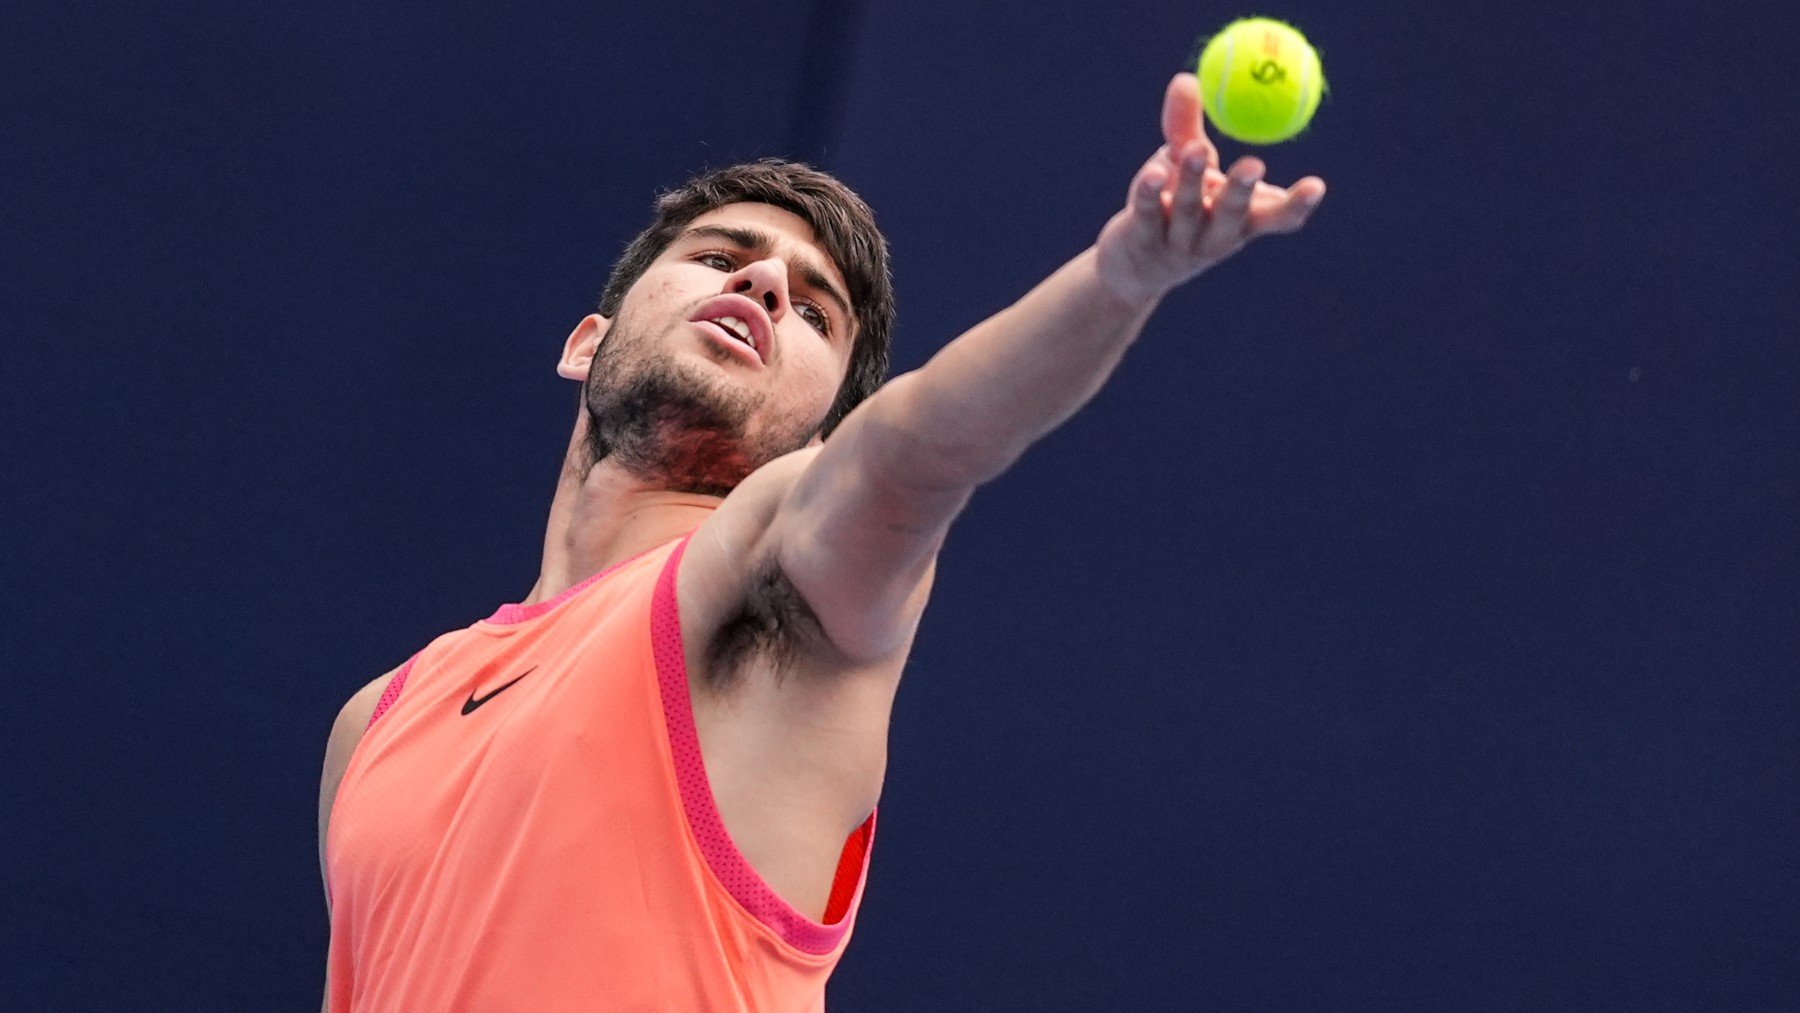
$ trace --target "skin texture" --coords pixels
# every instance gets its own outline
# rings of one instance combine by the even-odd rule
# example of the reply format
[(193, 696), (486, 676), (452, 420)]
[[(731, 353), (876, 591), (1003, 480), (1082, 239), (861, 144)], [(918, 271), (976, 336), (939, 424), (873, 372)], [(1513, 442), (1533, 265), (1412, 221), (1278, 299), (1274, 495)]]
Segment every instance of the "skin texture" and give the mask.
[[(896, 687), (927, 600), (945, 532), (972, 495), (1098, 392), (1163, 296), (1262, 237), (1298, 231), (1323, 197), (1326, 184), (1311, 175), (1286, 188), (1266, 183), (1262, 161), (1246, 155), (1225, 172), (1205, 131), (1195, 75), (1183, 73), (1170, 80), (1162, 105), (1163, 144), (1145, 161), (1095, 242), (1010, 306), (948, 344), (924, 366), (891, 381), (851, 413), (827, 442), (815, 435), (847, 370), (853, 320), (805, 281), (804, 261), (843, 290), (843, 278), (800, 217), (764, 204), (736, 204), (714, 210), (692, 223), (754, 229), (769, 237), (764, 249), (741, 248), (711, 238), (679, 240), (661, 255), (623, 300), (615, 319), (588, 315), (569, 334), (556, 371), (583, 384), (581, 402), (548, 520), (539, 579), (521, 602), (543, 601), (613, 564), (694, 529), (679, 575), (679, 601), (697, 730), (716, 802), (732, 841), (776, 892), (814, 919), (821, 915), (843, 839), (874, 807), (885, 771), (887, 726)], [(764, 311), (771, 338), (764, 362), (745, 357), (689, 318), (721, 295), (739, 295)], [(829, 333), (821, 333), (811, 306), (830, 314)], [(348, 756), (334, 729), (332, 755)]]

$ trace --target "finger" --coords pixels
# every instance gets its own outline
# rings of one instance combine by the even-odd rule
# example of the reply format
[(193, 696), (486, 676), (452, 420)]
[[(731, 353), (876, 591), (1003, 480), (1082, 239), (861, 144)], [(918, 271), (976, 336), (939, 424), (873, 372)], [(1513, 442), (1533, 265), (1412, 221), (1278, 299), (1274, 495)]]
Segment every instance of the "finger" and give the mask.
[[(1205, 179), (1202, 185), (1202, 204), (1210, 212), (1218, 195), (1228, 181), (1227, 175), (1212, 165), (1206, 170)], [(1259, 180), (1254, 187), (1251, 207), (1252, 213), (1272, 199), (1286, 200), (1287, 190)], [(1216, 163), (1216, 149), (1209, 149), (1213, 157)]]
[[(1252, 238), (1262, 235), (1291, 233), (1300, 230), (1324, 196), (1323, 181), (1309, 176), (1281, 195), (1268, 200), (1253, 199), (1247, 222), (1247, 235)], [(1307, 185), (1309, 181), (1318, 185)]]
[(1198, 80), (1194, 73), (1175, 73), (1166, 88), (1162, 112), (1162, 132), (1170, 155), (1176, 155), (1184, 150), (1189, 141), (1204, 137), (1201, 120)]
[(1213, 244), (1218, 248), (1229, 249), (1242, 242), (1245, 236), (1246, 218), (1255, 186), (1264, 170), (1261, 160), (1246, 155), (1235, 163), (1229, 175), (1229, 180), (1216, 200), (1203, 242)]
[(1217, 197), (1227, 182), (1228, 178), (1226, 174), (1210, 166), (1206, 171), (1204, 181), (1202, 185), (1202, 203), (1209, 213), (1215, 204)]
[(1163, 188), (1167, 180), (1166, 170), (1153, 158), (1134, 178), (1129, 199), (1131, 211), (1131, 234), (1137, 239), (1147, 244), (1161, 244), (1165, 229), (1164, 215)]
[(1192, 141), (1183, 153), (1179, 165), (1179, 174), (1171, 202), (1167, 235), (1169, 247), (1179, 251), (1191, 251), (1206, 221), (1201, 201), (1201, 192), (1205, 171), (1205, 161), (1202, 145)]
[(1144, 171), (1152, 166), (1161, 167), (1164, 183), (1164, 196), (1166, 205), (1169, 189), (1177, 173), (1177, 153), (1164, 144), (1153, 153), (1140, 168), (1138, 176), (1141, 177)]

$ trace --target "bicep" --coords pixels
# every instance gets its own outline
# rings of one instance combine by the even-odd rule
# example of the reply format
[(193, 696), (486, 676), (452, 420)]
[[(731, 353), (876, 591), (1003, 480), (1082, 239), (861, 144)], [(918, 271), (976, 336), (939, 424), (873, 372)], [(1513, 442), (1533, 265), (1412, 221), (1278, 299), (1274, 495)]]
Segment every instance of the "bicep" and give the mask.
[(938, 465), (942, 456), (908, 439), (919, 427), (908, 425), (910, 377), (899, 377), (850, 415), (798, 476), (779, 505), (770, 528), (779, 567), (812, 608), (827, 636), (848, 656), (865, 661), (885, 659), (909, 643), (928, 596), (937, 556), (950, 526), (970, 500), (975, 484)]

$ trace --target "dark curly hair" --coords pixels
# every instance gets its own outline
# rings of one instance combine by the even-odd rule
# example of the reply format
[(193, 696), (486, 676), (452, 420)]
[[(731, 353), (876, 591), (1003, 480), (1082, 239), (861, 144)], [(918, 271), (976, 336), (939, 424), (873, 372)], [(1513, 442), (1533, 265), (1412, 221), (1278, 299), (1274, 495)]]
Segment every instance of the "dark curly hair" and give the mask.
[(764, 203), (790, 211), (807, 222), (844, 277), (858, 328), (846, 376), (820, 430), (827, 437), (850, 411), (879, 387), (888, 373), (895, 304), (887, 244), (868, 205), (838, 179), (807, 164), (771, 158), (707, 171), (656, 197), (653, 222), (629, 243), (615, 264), (599, 299), (598, 313), (614, 317), (626, 293), (685, 226), (704, 213), (728, 204), (744, 202)]

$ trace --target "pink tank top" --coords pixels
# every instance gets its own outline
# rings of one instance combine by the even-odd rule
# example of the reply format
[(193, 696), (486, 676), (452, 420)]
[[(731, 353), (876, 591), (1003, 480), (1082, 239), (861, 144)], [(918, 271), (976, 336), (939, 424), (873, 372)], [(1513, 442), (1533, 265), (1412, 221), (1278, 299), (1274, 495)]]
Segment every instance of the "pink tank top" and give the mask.
[(714, 805), (693, 724), (674, 579), (687, 537), (627, 560), (543, 603), (501, 606), (490, 618), (436, 638), (401, 669), (387, 687), (346, 769), (333, 804), (326, 843), (327, 882), (332, 904), (327, 980), (331, 1011), (822, 1010), (826, 980), (844, 951), (862, 895), (875, 825), (874, 813), (846, 840), (823, 922), (815, 922), (778, 898), (733, 845)]

